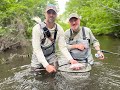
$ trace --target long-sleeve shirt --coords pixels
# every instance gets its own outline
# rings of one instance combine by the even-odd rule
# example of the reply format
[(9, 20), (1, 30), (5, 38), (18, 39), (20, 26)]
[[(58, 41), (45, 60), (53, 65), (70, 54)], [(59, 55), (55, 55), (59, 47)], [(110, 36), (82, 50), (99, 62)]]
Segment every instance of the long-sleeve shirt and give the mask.
[[(99, 42), (98, 41), (95, 37), (90, 29), (86, 27), (84, 27), (85, 35), (86, 35), (86, 39), (89, 39), (90, 40), (90, 44), (93, 44), (93, 47), (100, 46)], [(65, 39), (67, 43), (67, 47), (69, 50), (72, 49), (72, 45), (69, 44), (69, 38), (71, 37), (70, 34), (70, 29), (69, 29), (65, 31)], [(83, 36), (82, 27), (80, 27), (80, 31), (76, 34), (78, 35), (75, 35), (74, 40), (83, 39)], [(91, 53), (91, 49), (89, 48), (88, 54), (89, 53), (88, 61), (93, 61), (93, 58)], [(72, 33), (73, 33), (73, 32), (72, 31)]]
[[(101, 46), (100, 45), (98, 41), (95, 37), (90, 29), (86, 27), (84, 27), (85, 35), (86, 35), (86, 39), (89, 39), (90, 40), (90, 44), (93, 44), (93, 47), (97, 46)], [(80, 28), (80, 30), (74, 38), (74, 40), (76, 40), (80, 38), (80, 39), (84, 39), (83, 38), (82, 28)], [(69, 43), (70, 33), (70, 29), (68, 29), (67, 31), (66, 29), (65, 36), (66, 42)], [(71, 45), (67, 44), (67, 46), (70, 50), (71, 49)]]
[[(49, 64), (46, 59), (41, 48), (41, 41), (44, 37), (42, 26), (41, 24), (41, 26), (38, 24), (37, 24), (33, 27), (32, 36), (32, 40), (33, 54), (35, 54), (37, 58), (37, 61), (34, 61), (34, 59), (31, 63), (31, 64), (34, 68), (35, 64), (40, 64), (40, 63), (44, 66), (42, 67), (46, 67), (48, 64), (49, 66)], [(62, 53), (66, 58), (66, 60), (70, 60), (73, 59), (70, 54), (67, 48), (66, 49), (66, 44), (64, 36), (64, 32), (62, 28), (58, 23), (57, 26), (58, 31), (57, 32), (56, 43), (58, 43), (59, 48)], [(47, 46), (51, 44), (52, 43), (50, 39), (46, 38), (44, 45), (45, 46)], [(54, 27), (51, 29), (48, 28), (52, 36), (52, 39), (54, 37), (54, 33), (56, 26), (55, 24), (55, 27)]]

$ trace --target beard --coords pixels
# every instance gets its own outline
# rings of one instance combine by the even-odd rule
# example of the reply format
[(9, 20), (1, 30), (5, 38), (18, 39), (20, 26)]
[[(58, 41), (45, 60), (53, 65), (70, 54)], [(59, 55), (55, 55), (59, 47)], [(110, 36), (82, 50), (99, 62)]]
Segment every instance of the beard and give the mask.
[(77, 30), (79, 27), (79, 25), (74, 25), (76, 26), (72, 26), (71, 29), (73, 30)]
[(78, 25), (76, 26), (71, 27), (71, 29), (75, 32), (79, 32), (80, 28), (80, 26)]
[(54, 23), (55, 22), (55, 18), (49, 18), (48, 21), (50, 23)]

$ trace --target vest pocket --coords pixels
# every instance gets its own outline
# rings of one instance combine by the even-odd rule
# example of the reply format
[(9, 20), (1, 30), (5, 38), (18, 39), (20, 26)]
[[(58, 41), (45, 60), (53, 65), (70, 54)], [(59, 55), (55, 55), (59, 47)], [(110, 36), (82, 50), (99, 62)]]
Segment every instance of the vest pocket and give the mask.
[(44, 56), (47, 57), (54, 53), (55, 53), (55, 46), (53, 42), (51, 45), (44, 47), (45, 46), (41, 46)]

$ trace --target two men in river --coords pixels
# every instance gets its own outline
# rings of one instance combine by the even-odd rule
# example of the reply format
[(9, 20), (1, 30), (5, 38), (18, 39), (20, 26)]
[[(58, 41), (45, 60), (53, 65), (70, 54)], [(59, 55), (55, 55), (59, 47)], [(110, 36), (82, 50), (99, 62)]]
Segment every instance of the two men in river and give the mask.
[[(32, 36), (32, 43), (33, 51), (31, 63), (31, 69), (34, 71), (38, 71), (42, 68), (45, 68), (47, 72), (52, 73), (52, 72), (56, 72), (57, 67), (55, 66), (59, 66), (57, 64), (58, 59), (57, 61), (56, 49), (56, 45), (58, 45), (60, 50), (64, 56), (65, 56), (69, 63), (74, 64), (79, 62), (75, 60), (74, 60), (70, 54), (66, 46), (65, 40), (64, 37), (64, 32), (61, 26), (55, 22), (57, 15), (57, 8), (52, 4), (48, 4), (45, 10), (45, 18), (47, 18), (43, 21), (45, 22), (42, 22), (38, 24), (37, 24), (33, 27)], [(75, 67), (74, 69), (79, 69), (79, 67)]]
[[(80, 28), (80, 19), (78, 15), (74, 13), (69, 16), (70, 29), (65, 32), (65, 36), (64, 37), (64, 32), (62, 28), (59, 24), (55, 22), (57, 15), (57, 8), (52, 4), (48, 4), (45, 10), (45, 21), (37, 24), (33, 27), (32, 36), (32, 43), (33, 51), (31, 63), (31, 69), (34, 71), (39, 71), (42, 69), (40, 68), (45, 68), (45, 70), (49, 73), (56, 72), (58, 64), (58, 59), (56, 53), (56, 46), (57, 44), (59, 48), (62, 53), (71, 65), (74, 64), (78, 64), (78, 61), (85, 61), (89, 63), (93, 64), (93, 60), (90, 47), (89, 47), (92, 42), (93, 44), (93, 45), (97, 51), (97, 53), (101, 55), (100, 59), (104, 59), (104, 55), (103, 54), (100, 50), (99, 43), (97, 39), (96, 40), (90, 29), (86, 27), (83, 27), (84, 31), (83, 31), (81, 26)], [(81, 68), (78, 66), (74, 67), (72, 69), (78, 70)], [(66, 36), (66, 40), (65, 42), (65, 38)], [(76, 51), (77, 52), (79, 53), (76, 54)], [(85, 34), (85, 35), (83, 34), (84, 32)], [(67, 45), (66, 43), (67, 41)], [(76, 56), (77, 55), (77, 58)], [(79, 56), (81, 57), (78, 57)]]

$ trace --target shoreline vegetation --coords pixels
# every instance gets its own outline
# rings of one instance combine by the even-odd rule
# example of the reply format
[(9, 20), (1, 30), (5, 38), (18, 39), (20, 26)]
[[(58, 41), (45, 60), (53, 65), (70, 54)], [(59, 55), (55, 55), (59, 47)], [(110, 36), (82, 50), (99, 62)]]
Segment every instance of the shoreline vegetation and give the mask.
[[(56, 0), (39, 0), (36, 2), (33, 1), (35, 0), (2, 0), (0, 3), (0, 52), (5, 51), (8, 49), (12, 49), (19, 47), (27, 46), (31, 45), (30, 38), (31, 40), (32, 28), (35, 24), (35, 22), (31, 19), (35, 16), (36, 16), (40, 17), (43, 22), (44, 18), (44, 8), (47, 4), (48, 2), (54, 4), (58, 5)], [(120, 38), (120, 4), (119, 0), (98, 0), (100, 1), (92, 0), (69, 0), (66, 4), (66, 8), (64, 13), (58, 17), (57, 22), (58, 23), (62, 26), (64, 30), (68, 29), (69, 27), (68, 23), (66, 21), (67, 18), (70, 13), (76, 12), (80, 15), (82, 16), (81, 23), (82, 26), (86, 26), (90, 28), (94, 34), (95, 35), (108, 35), (111, 37), (113, 37)]]

